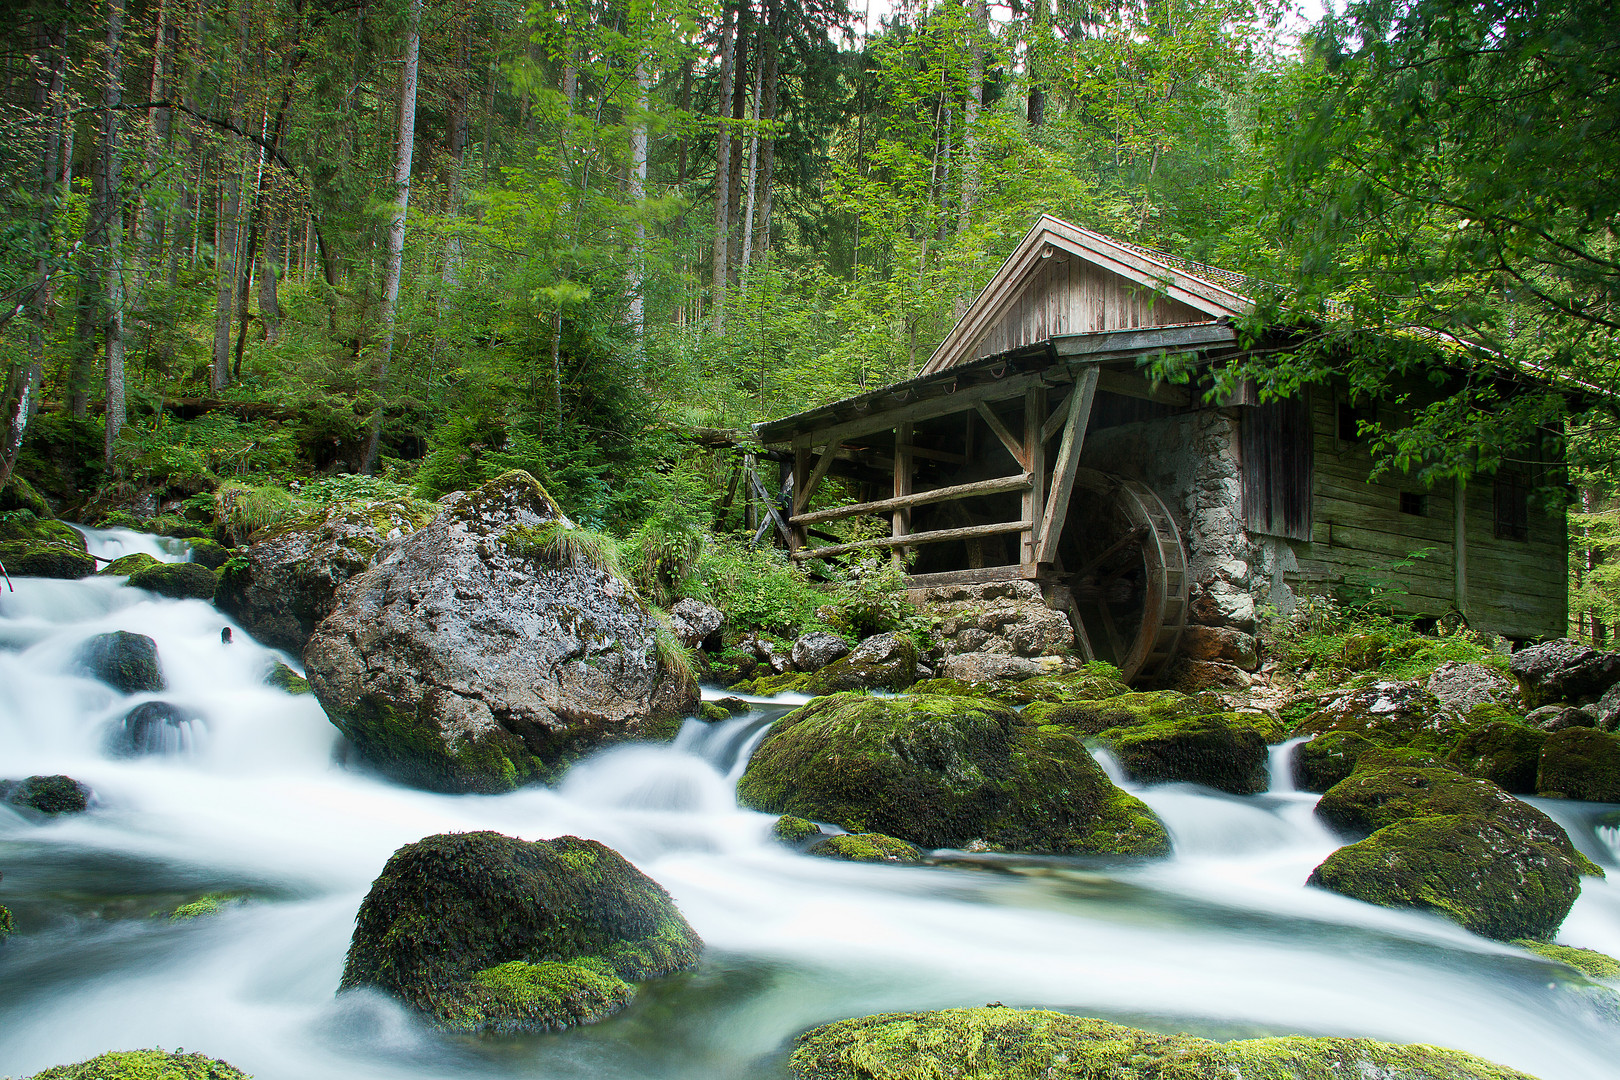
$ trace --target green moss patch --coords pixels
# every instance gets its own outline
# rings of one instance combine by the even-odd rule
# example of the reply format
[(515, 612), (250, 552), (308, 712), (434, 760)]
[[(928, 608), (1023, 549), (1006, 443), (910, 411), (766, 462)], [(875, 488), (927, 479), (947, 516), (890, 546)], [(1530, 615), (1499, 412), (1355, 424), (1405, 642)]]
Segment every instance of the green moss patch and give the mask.
[(21, 781), (0, 781), (0, 800), (13, 805), (27, 808), (41, 814), (50, 815), (81, 813), (89, 808), (93, 793), (88, 786), (70, 777), (60, 774), (31, 776)]
[(227, 1063), (198, 1053), (172, 1053), (159, 1049), (110, 1052), (77, 1064), (52, 1067), (34, 1075), (28, 1080), (251, 1080), (250, 1076)]
[(702, 943), (661, 888), (604, 844), (572, 837), (530, 843), (491, 832), (435, 835), (395, 851), (360, 907), (340, 989), (374, 986), (394, 995), (444, 1028), (461, 1031), (515, 1032), (544, 1030), (601, 1019), (628, 1001), (635, 982), (683, 970), (695, 964)]
[(289, 666), (277, 659), (263, 680), (265, 684), (286, 693), (298, 696), (310, 694), (311, 690), (307, 681)]
[(790, 815), (785, 815), (778, 818), (772, 828), (772, 836), (783, 843), (793, 846), (799, 846), (824, 835), (820, 826), (811, 821)]
[(1539, 762), (1536, 789), (1542, 795), (1597, 802), (1620, 802), (1620, 736), (1596, 730), (1576, 728), (1553, 733), (1545, 741)]
[(1565, 946), (1528, 939), (1516, 939), (1511, 943), (1548, 959), (1568, 965), (1595, 979), (1610, 980), (1620, 979), (1620, 961), (1606, 954), (1588, 949)]
[(842, 693), (815, 700), (776, 723), (755, 752), (738, 786), (739, 799), (750, 808), (833, 823), (853, 833), (883, 833), (925, 848), (960, 847), (977, 840), (994, 849), (1057, 853), (1155, 855), (1168, 851), (1167, 834), (1145, 806), (1109, 782), (1076, 734), (1057, 726), (1028, 724), (1006, 707), (971, 699), (917, 695), (889, 698)]
[(549, 775), (550, 770), (530, 752), (520, 737), (499, 726), (449, 741), (439, 735), (426, 719), (421, 719), (377, 695), (364, 695), (346, 712), (326, 708), (332, 723), (361, 750), (367, 761), (391, 777), (410, 785), (442, 792), (500, 794)]
[(798, 1038), (789, 1068), (798, 1080), (1036, 1080), (1340, 1080), (1351, 1077), (1384, 1080), (1534, 1080), (1524, 1074), (1460, 1052), (1427, 1046), (1388, 1044), (1370, 1040), (1296, 1037), (1252, 1039), (1220, 1043), (1184, 1035), (1166, 1035), (1053, 1012), (989, 1006), (918, 1013), (891, 1013), (840, 1021), (813, 1029)]
[(922, 855), (918, 848), (902, 840), (876, 833), (842, 834), (827, 837), (812, 844), (805, 850), (808, 855), (845, 861), (914, 864), (922, 862)]
[(218, 576), (215, 571), (199, 563), (158, 563), (131, 573), (126, 585), (146, 590), (173, 599), (191, 599), (212, 600), (217, 586)]
[(148, 553), (134, 553), (119, 558), (110, 563), (98, 572), (101, 576), (128, 576), (146, 568), (160, 564), (160, 560)]
[[(1463, 736), (1447, 757), (1447, 762), (1471, 775), (1491, 781), (1510, 793), (1531, 794), (1535, 792), (1541, 754), (1548, 737), (1547, 733), (1528, 726), (1517, 720), (1488, 722)], [(1470, 712), (1471, 720), (1486, 715), (1483, 710), (1500, 707), (1480, 706)]]
[(212, 917), (221, 913), (233, 898), (228, 894), (208, 894), (194, 901), (179, 906), (169, 915), (170, 921), (188, 921), (196, 919)]
[(80, 550), (62, 544), (49, 542), (26, 542), (0, 541), (0, 563), (11, 576), (76, 580), (95, 574), (97, 565), (95, 559), (82, 551), (82, 536)]

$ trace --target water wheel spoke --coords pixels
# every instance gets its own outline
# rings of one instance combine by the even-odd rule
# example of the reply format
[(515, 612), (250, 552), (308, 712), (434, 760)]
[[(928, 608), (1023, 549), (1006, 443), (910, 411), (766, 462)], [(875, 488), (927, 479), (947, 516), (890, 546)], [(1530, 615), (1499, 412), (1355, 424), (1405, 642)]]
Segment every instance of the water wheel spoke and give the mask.
[(1149, 530), (1147, 525), (1139, 525), (1118, 539), (1100, 554), (1091, 559), (1074, 573), (1075, 578), (1083, 578), (1105, 566), (1113, 565), (1117, 557), (1123, 554), (1148, 535)]

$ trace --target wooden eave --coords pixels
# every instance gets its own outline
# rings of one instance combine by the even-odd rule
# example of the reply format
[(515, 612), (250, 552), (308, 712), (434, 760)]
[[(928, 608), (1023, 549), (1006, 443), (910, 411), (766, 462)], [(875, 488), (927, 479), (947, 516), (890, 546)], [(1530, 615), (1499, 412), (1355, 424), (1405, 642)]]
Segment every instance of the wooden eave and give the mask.
[(1124, 329), (1062, 336), (974, 360), (752, 427), (761, 444), (823, 444), (892, 428), (899, 422), (930, 419), (974, 407), (976, 402), (1002, 400), (1034, 386), (1055, 386), (1073, 381), (1078, 370), (1093, 364), (1105, 368), (1101, 389), (1176, 404), (1189, 403), (1185, 389), (1151, 382), (1136, 370), (1138, 360), (1163, 353), (1188, 352), (1208, 353), (1227, 352), (1236, 347), (1236, 332), (1227, 322), (1222, 321)]
[(1213, 320), (1233, 318), (1249, 313), (1253, 301), (1216, 283), (1157, 260), (1143, 252), (1054, 217), (1043, 215), (1022, 239), (920, 371), (926, 375), (972, 363), (971, 350), (1016, 301), (1032, 270), (1052, 251), (1064, 252), (1210, 315)]

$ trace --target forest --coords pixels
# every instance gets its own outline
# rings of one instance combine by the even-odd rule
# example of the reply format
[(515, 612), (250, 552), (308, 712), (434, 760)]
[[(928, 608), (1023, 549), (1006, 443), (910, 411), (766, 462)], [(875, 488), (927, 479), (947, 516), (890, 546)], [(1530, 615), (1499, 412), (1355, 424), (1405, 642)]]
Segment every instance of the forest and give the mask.
[[(519, 467), (539, 478), (574, 520), (629, 542), (656, 587), (682, 576), (709, 536), (740, 530), (726, 453), (754, 423), (912, 376), (1036, 217), (1047, 212), (1117, 238), (1243, 275), (1258, 303), (1243, 333), (1298, 326), (1292, 348), (1253, 355), (1232, 375), (1278, 395), (1333, 375), (1369, 401), (1389, 400), (1443, 340), (1456, 378), (1435, 402), (1366, 426), (1383, 466), (1437, 484), (1536, 459), (1550, 441), (1565, 462), (1535, 497), (1569, 505), (1571, 632), (1600, 645), (1620, 630), (1620, 531), (1616, 511), (1620, 288), (1620, 16), (1599, 0), (1357, 0), (1311, 24), (1272, 0), (905, 1), (882, 13), (833, 0), (103, 0), (11, 0), (0, 34), (0, 509), (97, 523), (216, 522), (236, 539), (324, 497), (378, 493), (436, 498)], [(1361, 358), (1339, 345), (1370, 329), (1392, 346)]]

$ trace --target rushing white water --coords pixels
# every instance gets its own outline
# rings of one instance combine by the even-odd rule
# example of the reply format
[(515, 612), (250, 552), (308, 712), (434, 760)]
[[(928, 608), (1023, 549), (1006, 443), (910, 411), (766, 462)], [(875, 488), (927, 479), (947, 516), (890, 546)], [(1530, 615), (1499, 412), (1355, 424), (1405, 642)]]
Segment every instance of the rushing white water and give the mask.
[[(770, 817), (737, 808), (733, 783), (781, 703), (714, 726), (691, 721), (671, 747), (618, 747), (581, 762), (559, 785), (496, 797), (431, 795), (385, 782), (352, 762), (316, 703), (262, 685), (276, 656), (237, 628), (230, 646), (219, 635), (229, 621), (206, 603), (158, 599), (108, 579), (61, 583), (18, 578), (16, 593), (0, 592), (0, 777), (63, 772), (91, 784), (100, 802), (91, 813), (42, 823), (0, 806), (0, 901), (13, 909), (20, 930), (0, 951), (0, 1074), (21, 1075), (114, 1048), (160, 1045), (219, 1055), (262, 1079), (501, 1076), (592, 1077), (758, 1077), (778, 1072), (790, 1037), (816, 1022), (881, 1010), (1000, 1002), (1061, 1008), (1144, 1026), (1224, 1037), (1268, 1033), (1359, 1035), (1460, 1047), (1549, 1080), (1613, 1076), (1620, 1006), (1570, 970), (1469, 934), (1438, 918), (1371, 907), (1302, 884), (1337, 841), (1315, 822), (1312, 797), (1278, 781), (1267, 794), (1240, 799), (1182, 784), (1135, 789), (1170, 827), (1177, 855), (1151, 864), (960, 856), (920, 869), (850, 865), (799, 856), (769, 840)], [(491, 829), (532, 839), (574, 833), (610, 844), (667, 887), (708, 945), (698, 971), (646, 985), (628, 1011), (596, 1026), (535, 1038), (487, 1040), (438, 1037), (378, 994), (334, 995), (355, 912), (370, 882), (394, 848), (437, 831)], [(169, 686), (159, 693), (123, 697), (77, 670), (74, 655), (86, 637), (126, 629), (155, 638)], [(195, 742), (179, 755), (117, 759), (104, 754), (105, 733), (132, 705), (160, 699), (198, 718)], [(1559, 940), (1620, 954), (1620, 889), (1590, 879)], [(1616, 866), (1614, 808), (1543, 801), (1593, 859)], [(218, 917), (176, 923), (156, 915), (211, 891), (240, 897)], [(104, 557), (112, 538), (89, 534)]]

